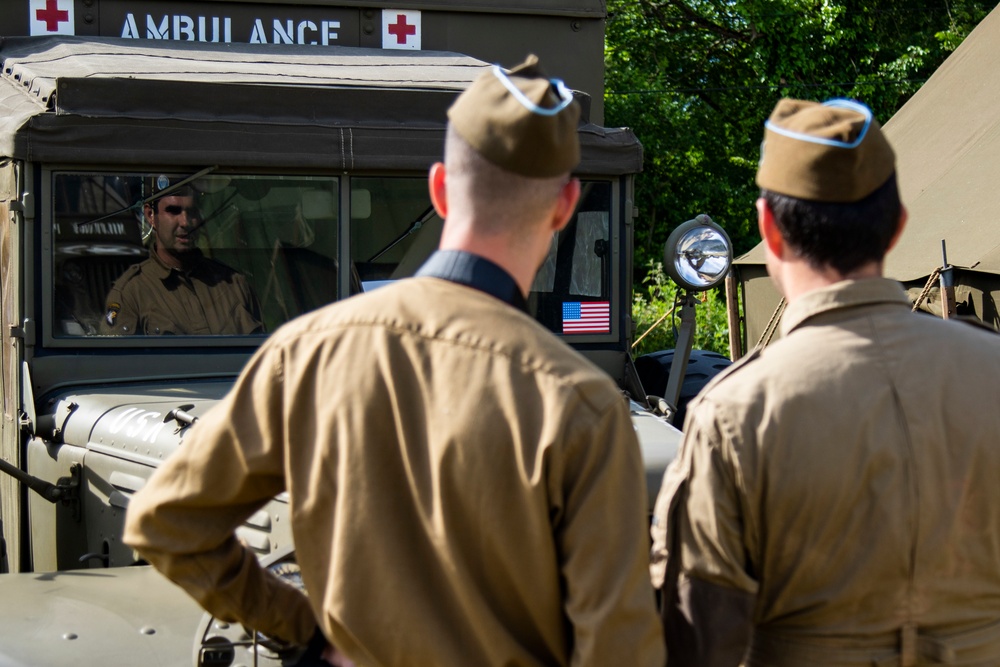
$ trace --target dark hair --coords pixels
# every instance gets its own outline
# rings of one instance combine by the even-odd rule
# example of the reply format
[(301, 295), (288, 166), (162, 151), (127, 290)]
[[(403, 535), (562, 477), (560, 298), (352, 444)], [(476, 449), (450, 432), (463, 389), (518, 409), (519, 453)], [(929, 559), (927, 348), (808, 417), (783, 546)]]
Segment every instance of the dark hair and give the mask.
[(777, 227), (786, 243), (815, 268), (831, 267), (842, 274), (847, 274), (872, 261), (881, 262), (897, 229), (901, 211), (901, 206), (896, 178), (894, 173), (886, 182), (865, 198), (852, 203), (818, 202), (800, 199), (766, 190), (760, 191), (774, 215)]

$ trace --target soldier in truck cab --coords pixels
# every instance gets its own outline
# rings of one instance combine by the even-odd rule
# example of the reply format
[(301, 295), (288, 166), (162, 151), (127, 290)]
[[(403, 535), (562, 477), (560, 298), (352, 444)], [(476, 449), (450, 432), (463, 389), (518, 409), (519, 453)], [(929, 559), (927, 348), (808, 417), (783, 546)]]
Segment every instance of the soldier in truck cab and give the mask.
[(186, 186), (144, 203), (143, 214), (152, 231), (152, 240), (148, 259), (127, 269), (112, 287), (107, 297), (105, 314), (100, 333), (108, 335), (148, 334), (207, 335), (235, 335), (263, 333), (260, 305), (245, 277), (230, 267), (205, 257), (195, 243), (203, 221), (194, 189)]

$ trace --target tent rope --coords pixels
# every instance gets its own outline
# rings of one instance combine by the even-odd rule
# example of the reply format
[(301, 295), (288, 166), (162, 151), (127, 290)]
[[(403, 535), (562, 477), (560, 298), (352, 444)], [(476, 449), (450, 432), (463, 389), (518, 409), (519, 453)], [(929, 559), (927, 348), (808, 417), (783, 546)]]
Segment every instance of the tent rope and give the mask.
[(760, 337), (756, 345), (756, 349), (761, 349), (767, 346), (770, 342), (777, 328), (777, 326), (787, 301), (782, 297), (777, 306)]
[[(765, 327), (755, 347), (760, 348), (765, 347), (770, 343), (777, 328), (777, 324), (787, 302), (782, 297)], [(912, 308), (912, 312), (917, 310), (939, 278), (942, 268), (940, 267), (935, 269), (930, 275), (922, 291), (916, 300)]]
[(916, 300), (911, 310), (915, 312), (926, 298), (931, 289), (938, 279), (940, 275), (942, 268), (940, 267), (935, 269), (930, 275), (922, 291)]
[(631, 347), (634, 348), (638, 345), (640, 341), (656, 328), (668, 317), (675, 311), (676, 307), (676, 303), (666, 312), (632, 343)]

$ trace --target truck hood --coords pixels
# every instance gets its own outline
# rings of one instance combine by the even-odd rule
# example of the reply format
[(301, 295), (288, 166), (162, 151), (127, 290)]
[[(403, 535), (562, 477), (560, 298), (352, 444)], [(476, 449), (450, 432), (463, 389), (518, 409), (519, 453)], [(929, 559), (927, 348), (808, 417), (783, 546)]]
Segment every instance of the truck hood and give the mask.
[(45, 402), (46, 411), (39, 414), (39, 435), (54, 441), (104, 452), (156, 466), (170, 455), (180, 444), (184, 433), (192, 420), (201, 416), (224, 396), (233, 384), (231, 379), (164, 384), (148, 383), (69, 390), (55, 395)]
[[(75, 667), (79, 664), (181, 666), (192, 665), (195, 638), (205, 614), (185, 593), (148, 566), (136, 566), (0, 576), (0, 644), (0, 667), (24, 667), (38, 665)], [(231, 388), (231, 381), (196, 381), (168, 388), (152, 383), (67, 391), (46, 401), (45, 423), (49, 433), (75, 445), (157, 465), (179, 446), (190, 420), (205, 414)], [(677, 453), (681, 435), (672, 425), (633, 402), (629, 407), (644, 459), (650, 511), (654, 504), (664, 470)], [(264, 531), (259, 551), (264, 556), (269, 552), (270, 531)], [(268, 512), (288, 512), (283, 502)], [(244, 530), (251, 540), (256, 533), (244, 526)]]
[(203, 613), (193, 599), (149, 566), (137, 566), (95, 570), (78, 570), (37, 574), (6, 574), (0, 577), (0, 634), (7, 639), (0, 643), (0, 667), (78, 667), (82, 665), (142, 665), (161, 667), (191, 667), (195, 634)]
[[(64, 392), (45, 403), (51, 410), (40, 415), (39, 423), (44, 437), (156, 466), (178, 448), (191, 419), (200, 417), (224, 396), (233, 384), (228, 380), (192, 382), (168, 387), (151, 383)], [(650, 511), (653, 507), (665, 469), (675, 457), (679, 447), (681, 432), (664, 419), (650, 412), (636, 402), (630, 401), (630, 413), (643, 456)]]

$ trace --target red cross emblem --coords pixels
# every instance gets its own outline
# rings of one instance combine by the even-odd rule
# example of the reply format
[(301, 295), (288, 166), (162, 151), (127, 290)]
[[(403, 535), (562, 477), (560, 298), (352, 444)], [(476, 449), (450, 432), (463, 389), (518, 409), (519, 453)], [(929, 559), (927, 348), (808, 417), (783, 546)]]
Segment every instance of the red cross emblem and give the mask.
[(397, 14), (395, 23), (389, 24), (388, 28), (388, 32), (396, 37), (397, 44), (405, 44), (407, 40), (407, 36), (416, 35), (416, 26), (408, 24), (406, 20), (406, 16), (402, 14)]
[(421, 34), (422, 30), (422, 14), (420, 10), (382, 9), (382, 49), (393, 49), (418, 50), (422, 48)]
[[(28, 13), (29, 35), (34, 36), (59, 35), (75, 35), (74, 0), (22, 0), (28, 5)], [(3, 0), (9, 2), (12, 0)]]
[(61, 22), (69, 21), (69, 12), (59, 8), (59, 0), (46, 0), (44, 9), (36, 9), (36, 20), (46, 23), (46, 30), (52, 32), (56, 32), (59, 28)]

